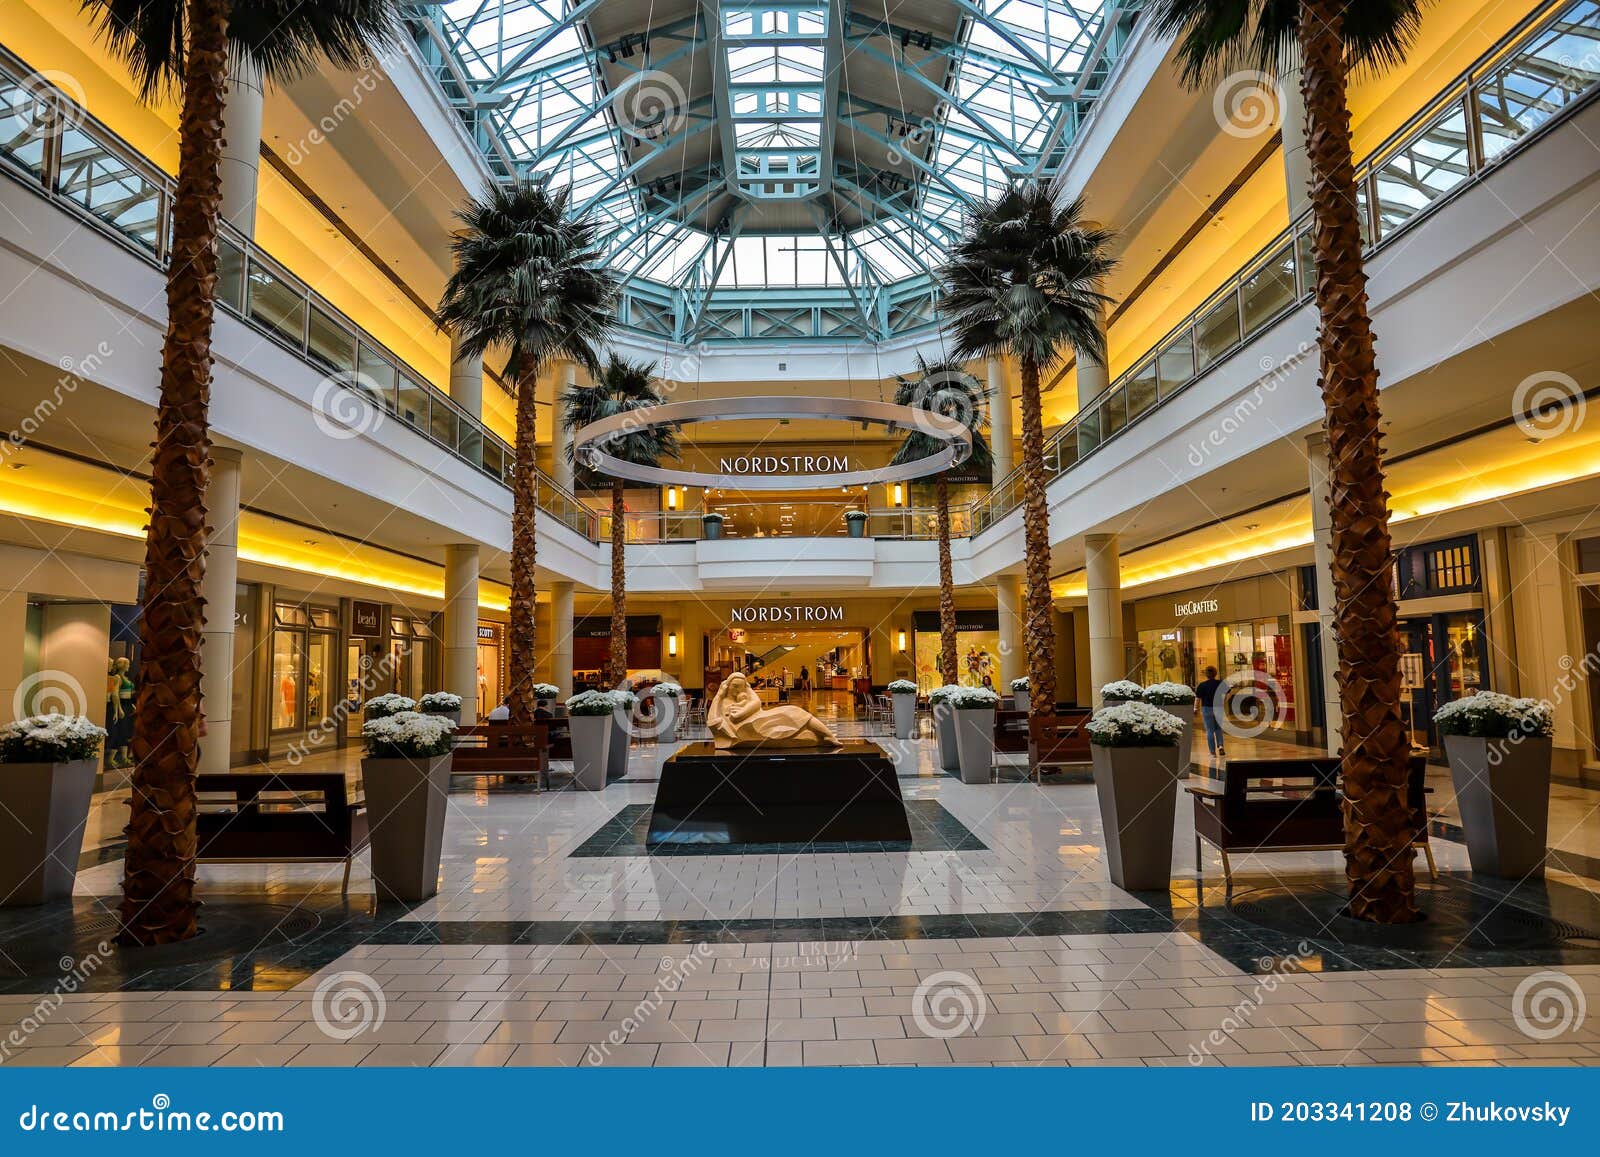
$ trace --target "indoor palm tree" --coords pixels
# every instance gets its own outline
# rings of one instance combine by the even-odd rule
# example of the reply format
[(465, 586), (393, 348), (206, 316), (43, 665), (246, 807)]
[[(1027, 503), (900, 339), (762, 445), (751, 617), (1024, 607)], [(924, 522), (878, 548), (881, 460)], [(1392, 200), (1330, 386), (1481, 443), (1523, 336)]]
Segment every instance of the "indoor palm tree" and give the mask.
[(939, 309), (955, 335), (954, 354), (958, 359), (1010, 355), (1020, 366), (1026, 586), (1025, 642), (1029, 663), (1030, 711), (1036, 716), (1054, 712), (1055, 670), (1043, 424), (1040, 378), (1071, 350), (1105, 361), (1105, 342), (1100, 320), (1107, 299), (1100, 287), (1115, 263), (1109, 254), (1110, 232), (1084, 224), (1082, 199), (1063, 204), (1053, 183), (1022, 182), (969, 214), (962, 237), (938, 275), (943, 290)]
[[(647, 409), (665, 401), (656, 390), (650, 363), (633, 363), (612, 355), (592, 386), (573, 385), (559, 399), (561, 416), (570, 431), (618, 414)], [(627, 674), (624, 478), (614, 477), (609, 480), (611, 496), (611, 627), (606, 684), (619, 684)], [(602, 448), (610, 455), (635, 465), (656, 466), (663, 457), (676, 457), (679, 443), (672, 427), (635, 428), (606, 441)]]
[[(987, 476), (992, 466), (990, 449), (979, 428), (985, 390), (955, 359), (928, 363), (919, 353), (915, 376), (897, 376), (896, 404), (924, 409), (963, 422), (972, 433), (972, 448), (962, 467)], [(950, 537), (949, 470), (945, 470), (935, 476), (936, 521), (938, 540), (940, 638), (939, 671), (946, 685), (958, 682), (958, 640)], [(892, 462), (897, 465), (927, 459), (945, 446), (942, 439), (916, 429), (908, 431)]]
[(509, 632), (509, 722), (526, 725), (534, 722), (536, 673), (535, 583), (537, 486), (535, 382), (552, 359), (570, 359), (592, 370), (599, 362), (598, 348), (614, 323), (618, 281), (603, 265), (593, 222), (570, 215), (567, 190), (552, 192), (536, 183), (491, 187), (457, 214), (462, 226), (452, 241), (455, 265), (438, 312), (438, 323), (456, 337), (459, 350), (467, 356), (482, 356), (492, 345), (509, 351), (504, 375), (514, 384), (516, 400)]
[(205, 613), (202, 591), (207, 543), (206, 501), (210, 475), (209, 402), (226, 91), (230, 56), (250, 62), (267, 83), (281, 83), (325, 59), (350, 68), (398, 36), (400, 3), (391, 0), (138, 0), (83, 0), (83, 8), (112, 52), (128, 64), (145, 100), (174, 93), (180, 99), (179, 156), (167, 282), (167, 324), (162, 353), (145, 561), (145, 601), (140, 621), (141, 653), (132, 747), (135, 761), (119, 938), (125, 944), (164, 944), (195, 936), (198, 904), (194, 898), (196, 831), (195, 771), (201, 718), (201, 644)]
[(1406, 794), (1411, 741), (1400, 714), (1398, 611), (1391, 583), (1392, 555), (1383, 467), (1374, 343), (1369, 319), (1347, 93), (1350, 72), (1388, 67), (1402, 60), (1420, 25), (1421, 2), (1411, 0), (1154, 0), (1152, 16), (1161, 30), (1178, 34), (1185, 81), (1195, 87), (1241, 66), (1278, 74), (1296, 47), (1302, 61), (1300, 88), (1306, 113), (1316, 304), (1319, 313), (1320, 379), (1329, 449), (1333, 606), (1342, 720), (1342, 770), (1345, 804), (1345, 847), (1351, 916), (1387, 924), (1415, 920), (1412, 820)]

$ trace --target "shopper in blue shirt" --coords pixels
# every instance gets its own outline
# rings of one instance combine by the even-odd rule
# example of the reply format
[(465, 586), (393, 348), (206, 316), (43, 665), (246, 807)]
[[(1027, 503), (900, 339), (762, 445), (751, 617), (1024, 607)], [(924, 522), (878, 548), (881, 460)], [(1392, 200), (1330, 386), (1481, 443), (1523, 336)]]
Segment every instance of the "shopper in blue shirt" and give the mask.
[(1208, 750), (1214, 759), (1225, 759), (1224, 738), (1221, 722), (1223, 716), (1227, 685), (1217, 677), (1218, 673), (1214, 666), (1209, 666), (1204, 669), (1205, 678), (1195, 690), (1199, 701)]

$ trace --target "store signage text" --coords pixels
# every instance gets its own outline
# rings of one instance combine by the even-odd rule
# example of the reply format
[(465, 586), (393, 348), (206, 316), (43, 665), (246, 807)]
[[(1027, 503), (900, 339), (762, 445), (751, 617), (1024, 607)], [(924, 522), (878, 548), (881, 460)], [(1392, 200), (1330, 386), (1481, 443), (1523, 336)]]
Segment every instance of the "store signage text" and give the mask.
[(761, 475), (842, 473), (850, 470), (850, 463), (846, 455), (745, 455), (733, 457), (721, 457), (720, 472), (726, 474)]
[(376, 603), (363, 601), (353, 601), (351, 605), (352, 613), (352, 634), (361, 637), (376, 637), (382, 634), (382, 625), (384, 614), (384, 605)]
[(844, 621), (844, 609), (842, 605), (831, 606), (821, 605), (787, 605), (754, 604), (732, 609), (730, 623), (745, 624), (837, 623)]
[(1220, 604), (1216, 598), (1206, 598), (1204, 599), (1192, 599), (1188, 601), (1174, 604), (1174, 610), (1176, 617), (1180, 619), (1201, 614), (1218, 613)]

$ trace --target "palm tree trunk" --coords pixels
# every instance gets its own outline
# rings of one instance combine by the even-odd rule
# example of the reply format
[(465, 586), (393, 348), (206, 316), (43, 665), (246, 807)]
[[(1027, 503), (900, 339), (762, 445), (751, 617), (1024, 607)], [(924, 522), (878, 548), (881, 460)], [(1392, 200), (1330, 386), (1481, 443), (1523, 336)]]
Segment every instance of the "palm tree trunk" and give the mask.
[(611, 486), (612, 517), (611, 534), (611, 588), (612, 610), (607, 685), (613, 687), (620, 685), (627, 675), (627, 629), (626, 610), (624, 486), (622, 478), (613, 478)]
[(950, 543), (950, 523), (948, 481), (943, 473), (936, 479), (936, 499), (940, 596), (940, 671), (945, 685), (958, 682), (958, 658), (956, 613)]
[(1056, 698), (1053, 613), (1050, 585), (1051, 552), (1049, 540), (1046, 477), (1043, 460), (1044, 440), (1038, 366), (1025, 359), (1021, 363), (1022, 464), (1023, 468), (1026, 590), (1025, 641), (1029, 664), (1030, 715), (1036, 717), (1054, 714)]
[(536, 702), (533, 689), (537, 681), (535, 666), (537, 639), (535, 615), (536, 591), (536, 549), (537, 474), (536, 451), (536, 395), (537, 365), (524, 357), (517, 380), (513, 488), (511, 571), (508, 641), (510, 649), (509, 677), (510, 681), (509, 723), (528, 726), (535, 722)]
[(120, 943), (135, 945), (172, 943), (196, 936), (198, 903), (194, 898), (196, 839), (195, 779), (199, 728), (202, 717), (201, 648), (205, 611), (202, 589), (206, 548), (206, 494), (210, 477), (208, 415), (217, 259), (215, 246), (221, 201), (220, 165), (227, 62), (227, 5), (225, 0), (188, 0), (189, 36), (180, 119), (180, 156), (167, 287), (168, 325), (164, 341), (151, 480), (151, 500), (145, 562), (145, 591), (140, 625), (141, 651), (132, 747), (135, 764), (120, 915)]
[(1343, 728), (1342, 767), (1345, 802), (1345, 850), (1352, 917), (1383, 923), (1415, 921), (1412, 818), (1406, 796), (1410, 742), (1399, 712), (1400, 691), (1398, 613), (1391, 587), (1392, 556), (1382, 462), (1377, 375), (1367, 302), (1346, 91), (1347, 73), (1340, 31), (1344, 5), (1337, 0), (1302, 0), (1300, 39), (1304, 61), (1301, 88), (1307, 115), (1316, 272), (1315, 298), (1320, 317), (1320, 370), (1329, 453), (1334, 619)]

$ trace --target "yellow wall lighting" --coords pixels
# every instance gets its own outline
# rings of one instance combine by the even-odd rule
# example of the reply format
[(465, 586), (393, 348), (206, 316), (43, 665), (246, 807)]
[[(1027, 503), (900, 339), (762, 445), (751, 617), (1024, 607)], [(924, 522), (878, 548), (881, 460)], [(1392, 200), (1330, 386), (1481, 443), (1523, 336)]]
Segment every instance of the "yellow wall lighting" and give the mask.
[(667, 637), (667, 653), (669, 657), (676, 657), (678, 653), (678, 636), (676, 632), (670, 632)]
[(903, 628), (897, 631), (897, 650), (903, 653), (907, 650), (908, 642), (907, 633)]

